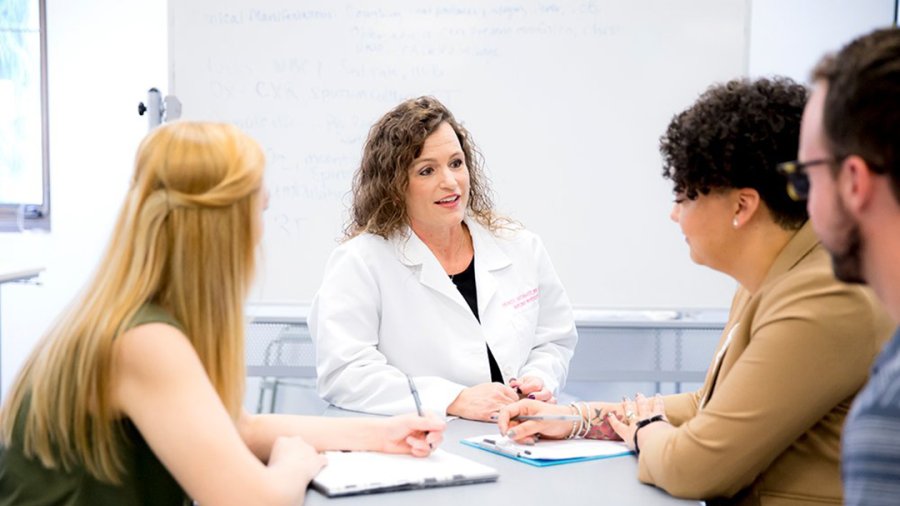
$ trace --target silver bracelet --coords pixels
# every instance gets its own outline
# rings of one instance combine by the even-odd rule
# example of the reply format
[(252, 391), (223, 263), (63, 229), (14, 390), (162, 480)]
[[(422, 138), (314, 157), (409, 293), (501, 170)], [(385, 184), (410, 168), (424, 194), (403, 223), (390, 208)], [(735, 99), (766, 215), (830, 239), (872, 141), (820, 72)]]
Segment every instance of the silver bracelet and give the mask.
[[(566, 439), (570, 439), (574, 438), (579, 429), (579, 421), (573, 421), (572, 429)], [(573, 414), (581, 414), (574, 402), (570, 403), (570, 405), (573, 409)]]
[(583, 438), (589, 433), (591, 428), (590, 417), (590, 410), (589, 406), (585, 401), (580, 403), (584, 409), (583, 413), (580, 413), (582, 417), (582, 429), (577, 437)]

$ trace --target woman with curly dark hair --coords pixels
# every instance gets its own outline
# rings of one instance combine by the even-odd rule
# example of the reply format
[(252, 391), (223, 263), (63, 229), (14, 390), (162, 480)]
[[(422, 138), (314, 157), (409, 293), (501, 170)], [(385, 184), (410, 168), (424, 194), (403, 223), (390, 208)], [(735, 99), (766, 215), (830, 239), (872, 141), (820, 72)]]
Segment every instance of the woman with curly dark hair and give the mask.
[(371, 129), (353, 185), (353, 204), (345, 242), (332, 254), (309, 317), (310, 329), (316, 344), (319, 395), (342, 408), (375, 413), (398, 413), (413, 408), (407, 376), (414, 378), (424, 407), (437, 413), (488, 421), (503, 406), (524, 397), (545, 401), (552, 400), (564, 381), (577, 338), (570, 302), (538, 237), (495, 213), (477, 150), (470, 136), (443, 104), (429, 96), (405, 101), (381, 118)]
[[(778, 163), (796, 157), (800, 121), (807, 94), (805, 88), (787, 79), (760, 79), (755, 81), (737, 80), (709, 88), (693, 106), (674, 117), (661, 141), (665, 177), (674, 182), (675, 204), (670, 217), (681, 226), (693, 260), (730, 276), (739, 284), (721, 340), (702, 387), (698, 391), (648, 399), (641, 395), (615, 403), (578, 403), (567, 408), (522, 403), (501, 410), (500, 429), (518, 441), (539, 433), (547, 437), (578, 436), (621, 439), (638, 454), (640, 480), (660, 487), (677, 496), (707, 500), (707, 504), (840, 504), (842, 495), (839, 466), (841, 428), (852, 399), (864, 383), (875, 354), (890, 331), (890, 322), (868, 290), (835, 281), (827, 253), (817, 240), (807, 219), (805, 204), (792, 201), (785, 192), (786, 179), (775, 170)], [(582, 413), (583, 421), (575, 426), (554, 422), (509, 422), (511, 416), (549, 412)]]

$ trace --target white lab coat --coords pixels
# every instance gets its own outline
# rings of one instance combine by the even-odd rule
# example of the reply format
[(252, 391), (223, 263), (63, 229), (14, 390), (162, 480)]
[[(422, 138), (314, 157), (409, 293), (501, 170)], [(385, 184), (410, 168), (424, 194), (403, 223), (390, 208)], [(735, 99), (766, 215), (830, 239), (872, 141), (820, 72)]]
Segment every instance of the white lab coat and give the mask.
[(489, 345), (505, 380), (527, 376), (540, 377), (548, 389), (555, 392), (563, 385), (577, 339), (571, 305), (539, 237), (525, 230), (492, 233), (472, 219), (466, 218), (475, 250), (475, 272), (480, 323), (428, 247), (412, 231), (388, 241), (374, 234), (362, 234), (340, 245), (329, 258), (322, 285), (312, 304), (308, 323), (316, 347), (317, 385), (322, 399), (342, 408), (373, 413), (391, 414), (416, 411), (405, 374), (414, 378), (424, 409), (442, 415), (464, 388), (492, 381), (485, 342)]

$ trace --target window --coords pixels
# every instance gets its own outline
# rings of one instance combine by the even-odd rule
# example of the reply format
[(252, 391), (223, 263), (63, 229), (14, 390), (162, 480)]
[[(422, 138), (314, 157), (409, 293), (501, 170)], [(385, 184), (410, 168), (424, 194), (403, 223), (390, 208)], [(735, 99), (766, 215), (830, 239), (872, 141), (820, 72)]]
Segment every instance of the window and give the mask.
[(0, 231), (13, 231), (36, 228), (49, 229), (50, 220), (47, 118), (46, 33), (45, 0), (1, 0), (0, 5)]

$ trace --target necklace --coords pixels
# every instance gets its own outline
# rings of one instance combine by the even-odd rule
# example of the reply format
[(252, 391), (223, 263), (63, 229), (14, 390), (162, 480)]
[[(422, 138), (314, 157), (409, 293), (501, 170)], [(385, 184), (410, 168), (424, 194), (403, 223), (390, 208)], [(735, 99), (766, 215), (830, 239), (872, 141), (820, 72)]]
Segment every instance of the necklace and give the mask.
[[(464, 246), (468, 244), (470, 236), (468, 233), (468, 228), (463, 223), (463, 232), (462, 239), (459, 243), (454, 253), (454, 257), (458, 258), (460, 253), (463, 249)], [(449, 272), (448, 275), (451, 281), (454, 280), (454, 277), (465, 272), (468, 268), (469, 264), (468, 263), (462, 271), (451, 274)]]

